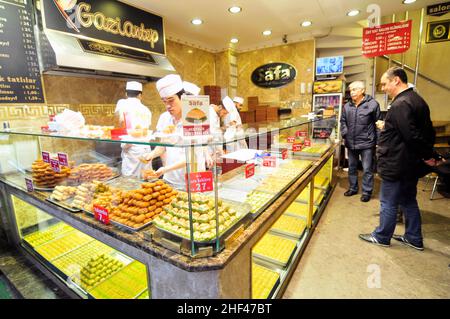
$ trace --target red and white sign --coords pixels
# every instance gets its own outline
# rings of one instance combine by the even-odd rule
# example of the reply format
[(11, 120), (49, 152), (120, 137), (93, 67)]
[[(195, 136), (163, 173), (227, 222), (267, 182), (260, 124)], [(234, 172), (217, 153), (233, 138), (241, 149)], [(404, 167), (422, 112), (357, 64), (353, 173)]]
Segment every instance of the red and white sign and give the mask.
[(385, 55), (400, 53), (407, 51), (410, 47), (411, 38), (412, 20), (401, 22), (397, 22), (363, 29), (363, 37), (362, 54), (367, 58)]
[(299, 137), (305, 137), (307, 136), (307, 132), (305, 131), (296, 131), (296, 136)]
[(60, 165), (58, 160), (54, 159), (50, 159), (50, 163), (52, 170), (56, 172), (56, 173), (60, 173), (61, 169), (60, 171)]
[(27, 178), (25, 178), (26, 186), (28, 192), (32, 192), (34, 191), (34, 187), (33, 182), (31, 179)]
[[(213, 190), (213, 174), (210, 170), (206, 172), (202, 172), (190, 173), (190, 188), (191, 192), (199, 193), (204, 192), (208, 192)], [(188, 179), (187, 178), (187, 173), (186, 176), (186, 188)], [(188, 188), (185, 189), (188, 190)]]
[(245, 176), (246, 178), (250, 178), (250, 177), (254, 176), (255, 172), (255, 164), (254, 163), (246, 165), (245, 170)]
[(267, 157), (263, 157), (263, 166), (266, 167), (276, 167), (277, 162), (277, 158), (274, 156), (265, 156)]
[(294, 152), (298, 152), (302, 150), (302, 144), (300, 143), (294, 143), (292, 146), (292, 151)]
[(50, 156), (49, 152), (43, 151), (41, 153), (43, 161), (50, 164)]
[(288, 149), (284, 149), (281, 151), (282, 159), (283, 160), (284, 160), (288, 158)]
[(183, 135), (188, 137), (208, 135), (210, 134), (209, 103), (209, 95), (196, 95), (198, 96), (183, 95), (181, 100), (182, 104), (182, 115), (183, 131)]
[(106, 225), (109, 224), (109, 210), (99, 205), (94, 205), (93, 207), (95, 219), (101, 222)]
[(289, 137), (287, 137), (287, 142), (290, 143), (294, 143), (295, 141), (295, 137), (291, 136)]
[(312, 146), (311, 145), (311, 141), (308, 137), (306, 140), (305, 138), (304, 145), (306, 147)]
[(62, 166), (69, 167), (68, 155), (65, 153), (58, 153), (58, 160), (60, 165)]

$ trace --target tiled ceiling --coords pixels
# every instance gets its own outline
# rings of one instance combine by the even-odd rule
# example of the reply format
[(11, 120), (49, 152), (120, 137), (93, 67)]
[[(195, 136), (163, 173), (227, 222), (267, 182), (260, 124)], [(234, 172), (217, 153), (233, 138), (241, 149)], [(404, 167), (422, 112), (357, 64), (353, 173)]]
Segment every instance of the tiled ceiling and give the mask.
[[(166, 34), (166, 38), (187, 44), (213, 52), (223, 51), (229, 47), (229, 42), (232, 37), (237, 37), (240, 41), (235, 47), (237, 51), (244, 51), (282, 44), (282, 39), (285, 34), (288, 42), (293, 42), (326, 34), (330, 31), (330, 27), (350, 24), (367, 18), (369, 14), (365, 11), (368, 5), (374, 3), (380, 6), (382, 16), (403, 12), (407, 10), (415, 10), (431, 4), (442, 3), (443, 1), (418, 0), (412, 4), (406, 5), (400, 0), (236, 0), (122, 0), (126, 3), (154, 13), (164, 17)], [(232, 6), (238, 6), (242, 8), (242, 12), (232, 15), (227, 9)], [(360, 9), (360, 15), (351, 18), (345, 14), (352, 9)], [(194, 18), (201, 18), (204, 23), (198, 26), (189, 23)], [(312, 21), (312, 26), (305, 28), (299, 25), (304, 20)], [(264, 37), (261, 32), (268, 29), (272, 30), (272, 34)]]

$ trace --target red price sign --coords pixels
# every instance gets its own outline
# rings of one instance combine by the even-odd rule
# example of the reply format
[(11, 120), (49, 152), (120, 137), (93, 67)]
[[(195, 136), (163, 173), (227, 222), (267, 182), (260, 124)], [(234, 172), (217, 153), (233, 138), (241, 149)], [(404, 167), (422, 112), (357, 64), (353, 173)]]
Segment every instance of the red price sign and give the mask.
[(290, 143), (294, 143), (295, 141), (295, 137), (291, 136), (289, 137), (287, 137), (287, 142)]
[(68, 159), (68, 155), (64, 153), (59, 153), (57, 154), (58, 156), (58, 160), (60, 165), (63, 166), (69, 167)]
[(106, 225), (109, 224), (109, 213), (108, 209), (98, 205), (94, 205), (93, 207), (95, 219), (101, 222)]
[(307, 132), (305, 131), (296, 131), (296, 136), (299, 137), (305, 137), (307, 136)]
[(27, 178), (25, 178), (26, 186), (28, 192), (32, 192), (34, 191), (34, 187), (33, 182), (31, 179)]
[(306, 140), (305, 138), (304, 146), (306, 147), (311, 146), (311, 141), (308, 137)]
[(49, 152), (43, 151), (41, 153), (43, 161), (47, 163), (50, 163), (50, 156)]
[(274, 156), (267, 156), (263, 158), (263, 166), (266, 167), (276, 167), (276, 161), (278, 159)]
[[(213, 190), (213, 174), (210, 170), (206, 172), (202, 172), (190, 173), (190, 188), (191, 192), (200, 192), (198, 193), (204, 192), (208, 192)], [(186, 175), (186, 182), (187, 183), (187, 174)], [(186, 185), (186, 187), (189, 186), (186, 183)]]
[(302, 150), (302, 144), (300, 143), (294, 143), (292, 146), (292, 151), (294, 152), (298, 152)]
[(246, 178), (250, 178), (250, 177), (254, 176), (255, 172), (255, 164), (254, 163), (246, 165), (245, 170), (245, 176)]
[(284, 160), (288, 158), (288, 149), (284, 149), (281, 151), (282, 159)]
[(50, 159), (50, 163), (52, 170), (58, 173), (60, 172), (60, 165), (58, 160), (54, 159)]

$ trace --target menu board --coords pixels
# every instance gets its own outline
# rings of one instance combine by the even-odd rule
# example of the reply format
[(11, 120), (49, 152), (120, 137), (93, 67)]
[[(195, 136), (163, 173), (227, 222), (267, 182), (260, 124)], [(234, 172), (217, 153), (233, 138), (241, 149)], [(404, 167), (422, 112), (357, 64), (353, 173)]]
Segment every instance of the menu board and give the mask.
[(33, 27), (32, 18), (32, 5), (31, 0), (0, 0), (0, 104), (23, 103), (23, 104), (44, 103), (44, 98)]

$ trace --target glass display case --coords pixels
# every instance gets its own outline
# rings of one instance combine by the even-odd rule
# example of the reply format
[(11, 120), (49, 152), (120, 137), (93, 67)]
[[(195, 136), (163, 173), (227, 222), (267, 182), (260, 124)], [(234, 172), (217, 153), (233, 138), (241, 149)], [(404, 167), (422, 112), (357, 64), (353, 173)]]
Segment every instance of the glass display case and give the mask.
[[(257, 223), (273, 223), (269, 230), (252, 249), (252, 270), (255, 283), (249, 276), (254, 298), (276, 296), (301, 250), (306, 237), (331, 188), (333, 156), (333, 143), (329, 140), (312, 138), (312, 122), (305, 118), (295, 118), (279, 122), (245, 125), (231, 132), (218, 131), (205, 136), (183, 137), (182, 126), (158, 132), (137, 129), (126, 132), (109, 127), (85, 127), (70, 131), (51, 131), (33, 128), (10, 128), (0, 131), (0, 178), (5, 187), (4, 195), (11, 204), (11, 217), (17, 226), (20, 244), (83, 298), (138, 298), (151, 296), (149, 267), (120, 249), (117, 238), (136, 248), (174, 263), (175, 258), (182, 258), (184, 264), (202, 257), (217, 262), (224, 250), (233, 249), (231, 256), (239, 251), (236, 238), (245, 238), (258, 229)], [(284, 197), (295, 192), (299, 193), (282, 215), (268, 212)], [(185, 257), (167, 257), (160, 249), (166, 249)], [(121, 282), (127, 276), (135, 281), (122, 289)], [(102, 236), (96, 237), (98, 231), (116, 238), (111, 243)], [(156, 157), (162, 157), (163, 167), (157, 167)], [(133, 170), (126, 164), (133, 163)]]

